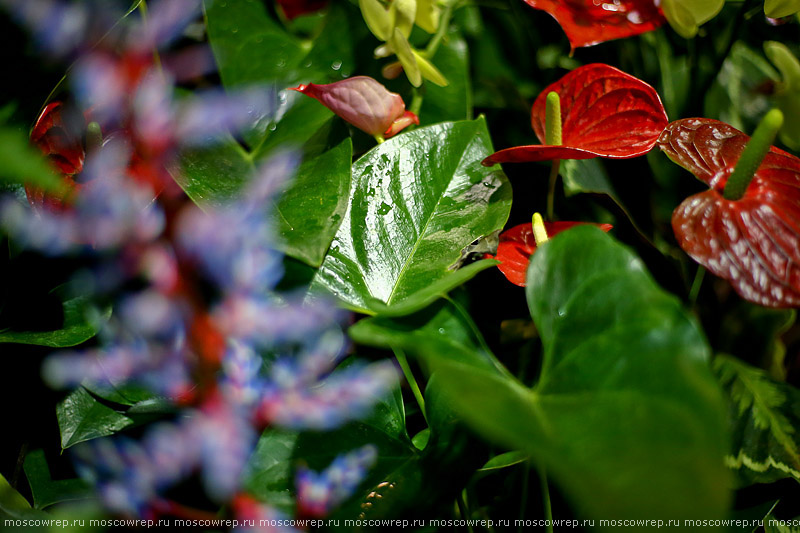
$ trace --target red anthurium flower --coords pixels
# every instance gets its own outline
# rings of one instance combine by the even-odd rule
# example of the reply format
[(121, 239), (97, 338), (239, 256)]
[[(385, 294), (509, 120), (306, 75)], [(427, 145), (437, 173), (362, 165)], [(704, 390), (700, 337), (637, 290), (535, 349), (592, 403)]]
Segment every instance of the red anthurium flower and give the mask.
[(673, 212), (672, 225), (678, 243), (690, 256), (716, 275), (728, 280), (742, 297), (757, 304), (773, 307), (792, 307), (800, 305), (800, 159), (775, 147), (767, 153), (742, 197), (736, 201), (723, 198), (723, 189), (750, 137), (725, 123), (709, 119), (685, 119), (671, 123), (662, 134), (658, 142), (660, 148), (675, 162), (693, 173), (696, 177), (710, 186), (710, 190), (689, 197)]
[[(486, 257), (501, 261), (498, 267), (508, 280), (516, 285), (525, 287), (527, 271), (531, 255), (536, 251), (537, 245), (534, 235), (532, 223), (517, 225), (501, 234), (496, 256), (487, 255)], [(587, 224), (583, 222), (543, 222), (549, 238), (577, 225)], [(604, 231), (609, 231), (613, 226), (609, 224), (594, 224)]]
[(536, 9), (543, 10), (555, 18), (566, 34), (573, 49), (598, 44), (606, 41), (633, 36), (656, 29), (667, 21), (654, 0), (524, 0), (527, 4)]
[(658, 94), (650, 85), (613, 67), (603, 64), (591, 64), (576, 69), (542, 91), (532, 106), (532, 126), (540, 142), (545, 142), (546, 102), (548, 93), (554, 92), (559, 95), (561, 104), (562, 142), (561, 146), (538, 145), (520, 146), (498, 151), (484, 160), (483, 164), (488, 166), (498, 163), (543, 161), (557, 159), (587, 159), (596, 157), (619, 158), (631, 158), (645, 154), (653, 148), (659, 135), (667, 125), (668, 119)]
[(31, 132), (31, 142), (41, 150), (61, 172), (70, 176), (79, 173), (82, 169), (85, 156), (81, 138), (81, 131), (66, 123), (63, 115), (62, 102), (55, 101), (46, 106), (37, 120)]
[(419, 124), (418, 118), (414, 113), (405, 110), (405, 105), (400, 95), (389, 91), (381, 84), (372, 78), (364, 76), (357, 76), (329, 84), (314, 84), (302, 85), (293, 89), (315, 98), (343, 119), (369, 134), (380, 138), (392, 136), (412, 123)]
[(277, 0), (277, 3), (281, 8), (284, 14), (289, 21), (302, 15), (312, 14), (326, 7), (329, 2), (326, 0)]
[[(74, 124), (64, 116), (64, 110), (62, 102), (57, 101), (49, 104), (43, 110), (32, 129), (30, 137), (31, 143), (39, 149), (62, 175), (64, 184), (70, 191), (79, 187), (73, 177), (83, 170), (85, 154), (82, 138), (85, 122), (78, 124)], [(26, 191), (29, 201), (34, 205), (41, 206), (46, 205), (50, 208), (57, 209), (63, 207), (62, 200), (45, 195), (43, 191), (34, 187), (26, 186)]]

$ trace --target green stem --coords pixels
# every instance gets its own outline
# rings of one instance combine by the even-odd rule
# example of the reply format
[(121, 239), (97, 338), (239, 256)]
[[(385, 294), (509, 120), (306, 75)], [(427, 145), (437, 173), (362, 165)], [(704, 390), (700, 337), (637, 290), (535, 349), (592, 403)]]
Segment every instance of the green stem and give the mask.
[(393, 348), (393, 351), (406, 379), (419, 406), (423, 416), (427, 422), (427, 415), (423, 396), (409, 365), (408, 360), (404, 352), (399, 349)]
[(420, 88), (412, 87), (412, 95), (413, 95), (409, 111), (419, 115), (420, 111), (423, 101), (423, 92)]
[(526, 460), (524, 464), (521, 494), (521, 502), (519, 515), (520, 525), (518, 531), (523, 532), (523, 526), (528, 497), (529, 488), (530, 466), (530, 461)]
[(727, 181), (723, 193), (725, 199), (734, 201), (739, 199), (743, 196), (765, 156), (769, 151), (783, 123), (784, 119), (782, 112), (777, 109), (772, 109), (765, 116), (759, 124), (751, 138), (746, 145), (733, 171)]
[(547, 529), (548, 533), (553, 533), (553, 527), (552, 522), (553, 518), (550, 494), (548, 481), (545, 468), (540, 466), (539, 472), (545, 517), (547, 521)]
[(434, 56), (448, 30), (450, 25), (450, 21), (454, 8), (455, 0), (449, 0), (446, 4), (441, 14), (439, 25), (436, 32), (427, 45), (425, 51), (426, 56), (430, 59)]
[(468, 533), (473, 533), (474, 530), (468, 520), (468, 511), (466, 503), (463, 496), (463, 492), (457, 497), (456, 501), (461, 518), (466, 522)]
[(552, 161), (550, 174), (549, 177), (549, 181), (547, 197), (547, 208), (546, 212), (548, 220), (552, 221), (554, 218), (554, 203), (555, 191), (560, 168), (560, 160), (556, 159)]
[[(141, 14), (144, 24), (147, 24), (148, 14), (148, 10), (146, 0), (139, 0), (138, 8)], [(161, 60), (157, 48), (153, 47), (153, 60), (156, 67), (159, 72), (163, 74), (163, 69)]]
[(699, 265), (693, 282), (690, 290), (688, 298), (690, 303), (694, 306), (698, 297), (701, 286), (704, 279), (705, 274), (706, 270), (702, 265)]

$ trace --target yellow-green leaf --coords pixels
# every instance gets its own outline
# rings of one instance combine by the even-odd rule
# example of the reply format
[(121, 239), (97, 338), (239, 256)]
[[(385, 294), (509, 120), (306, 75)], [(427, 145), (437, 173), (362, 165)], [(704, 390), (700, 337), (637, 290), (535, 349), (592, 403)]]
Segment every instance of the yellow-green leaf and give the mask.
[(448, 81), (440, 71), (420, 53), (415, 50), (412, 50), (413, 53), (422, 76), (424, 78), (441, 87), (444, 87), (448, 85)]

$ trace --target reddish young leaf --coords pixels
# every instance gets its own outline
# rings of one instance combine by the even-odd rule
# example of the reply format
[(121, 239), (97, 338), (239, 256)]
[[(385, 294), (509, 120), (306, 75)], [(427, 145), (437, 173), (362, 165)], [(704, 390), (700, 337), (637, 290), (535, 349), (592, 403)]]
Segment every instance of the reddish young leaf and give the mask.
[(765, 157), (742, 198), (736, 201), (724, 199), (722, 192), (749, 137), (731, 126), (712, 119), (685, 119), (671, 123), (658, 140), (659, 147), (675, 162), (691, 172), (712, 189), (687, 198), (673, 213), (672, 224), (677, 241), (687, 254), (718, 276), (727, 279), (742, 297), (752, 302), (769, 307), (794, 307), (800, 305), (800, 159), (773, 146)]
[(524, 0), (527, 4), (536, 9), (542, 10), (554, 17), (566, 34), (573, 50), (578, 47), (590, 46), (611, 40), (633, 36), (656, 29), (666, 21), (664, 16), (653, 0)]
[(658, 94), (650, 85), (613, 67), (603, 64), (590, 64), (574, 70), (542, 91), (534, 103), (531, 116), (533, 129), (541, 142), (545, 142), (546, 100), (550, 91), (559, 94), (561, 105), (562, 133), (562, 146), (539, 145), (521, 146), (498, 151), (484, 160), (483, 164), (489, 166), (498, 163), (543, 161), (557, 159), (587, 159), (596, 157), (619, 158), (631, 158), (645, 154), (653, 148), (659, 135), (667, 125), (668, 119)]
[[(63, 102), (55, 101), (46, 106), (37, 120), (31, 132), (30, 139), (31, 143), (39, 149), (62, 175), (62, 179), (68, 191), (78, 189), (79, 185), (74, 181), (74, 176), (80, 173), (83, 169), (85, 153), (82, 141), (82, 128), (85, 128), (85, 123), (75, 124), (64, 116)], [(61, 199), (48, 196), (40, 189), (30, 186), (26, 186), (26, 191), (30, 204), (39, 207), (46, 206), (52, 209), (59, 209), (63, 207), (63, 203)]]
[(327, 0), (276, 0), (288, 20), (292, 20), (302, 15), (312, 14), (323, 9), (327, 6), (328, 2)]
[(381, 84), (372, 78), (365, 76), (357, 76), (329, 84), (315, 84), (301, 85), (291, 90), (296, 90), (316, 99), (340, 117), (369, 134), (390, 137), (412, 123), (419, 123), (415, 114), (405, 111), (405, 105), (400, 95), (389, 91)]
[[(486, 258), (493, 258), (502, 262), (497, 266), (508, 280), (516, 285), (524, 287), (526, 283), (526, 277), (531, 255), (536, 251), (536, 243), (531, 222), (516, 226), (502, 233), (496, 256), (487, 254)], [(583, 222), (544, 222), (548, 237), (552, 237), (577, 225), (588, 224)], [(604, 231), (609, 231), (614, 226), (607, 224), (594, 224)]]

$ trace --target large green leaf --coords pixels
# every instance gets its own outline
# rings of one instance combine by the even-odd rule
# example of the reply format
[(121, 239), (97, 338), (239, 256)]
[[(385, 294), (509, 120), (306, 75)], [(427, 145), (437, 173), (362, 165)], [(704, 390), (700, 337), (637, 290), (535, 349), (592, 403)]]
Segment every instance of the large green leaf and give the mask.
[(61, 447), (65, 449), (82, 442), (101, 437), (111, 435), (133, 424), (132, 419), (100, 402), (82, 387), (80, 387), (70, 394), (57, 406), (56, 410), (61, 436)]
[[(88, 317), (91, 310), (87, 297), (79, 296), (63, 302), (64, 323), (61, 329), (53, 331), (30, 331), (22, 332), (10, 330), (0, 331), (0, 343), (9, 343), (28, 344), (58, 348), (76, 346), (94, 337), (97, 332), (97, 324)], [(106, 314), (105, 319), (110, 315), (110, 309)]]
[(190, 197), (201, 205), (231, 199), (252, 175), (254, 165), (281, 149), (295, 149), (301, 152), (302, 162), (289, 188), (282, 195), (274, 217), (287, 254), (313, 266), (319, 266), (341, 221), (350, 186), (350, 167), (352, 160), (352, 144), (344, 124), (317, 101), (285, 89), (299, 83), (322, 82), (340, 79), (354, 69), (352, 40), (344, 37), (350, 24), (347, 5), (335, 5), (330, 8), (312, 45), (292, 35), (267, 13), (263, 3), (257, 0), (231, 0), (207, 4), (207, 20), (209, 37), (225, 88), (232, 88), (256, 84), (271, 87), (275, 95), (275, 109), (267, 116), (254, 117), (253, 128), (244, 135), (248, 148), (243, 147), (232, 139), (218, 147), (184, 153), (182, 159), (182, 171), (177, 178)]
[(354, 164), (351, 202), (322, 266), (312, 283), (312, 291), (329, 291), (349, 307), (368, 313), (409, 313), (421, 308), (495, 262), (482, 261), (454, 271), (449, 268), (459, 259), (462, 249), (476, 239), (502, 228), (508, 216), (511, 200), (511, 186), (499, 167), (485, 168), (479, 162), (493, 152), (483, 117), (476, 120), (436, 125), (399, 135), (374, 148)]
[(30, 486), (34, 501), (35, 509), (41, 509), (62, 502), (86, 499), (92, 495), (89, 486), (82, 480), (77, 478), (61, 480), (53, 480), (43, 450), (36, 450), (27, 454), (24, 463), (24, 470)]
[(800, 440), (796, 428), (800, 427), (800, 391), (790, 385), (772, 380), (767, 373), (732, 357), (719, 355), (714, 359), (713, 367), (729, 398), (729, 417), (733, 440), (731, 454), (726, 457), (726, 463), (737, 472), (739, 479), (743, 484), (768, 483), (784, 478), (791, 477), (800, 481)]
[[(545, 348), (539, 384), (530, 389), (493, 365), (478, 364), (482, 356), (463, 342), (447, 348), (447, 340), (435, 341), (436, 330), (425, 327), (425, 341), (416, 330), (406, 334), (416, 353), (425, 357), (458, 413), (487, 439), (529, 453), (534, 462), (543, 465), (582, 515), (600, 518), (709, 518), (724, 515), (729, 499), (729, 473), (722, 462), (726, 447), (723, 405), (720, 392), (707, 365), (708, 347), (699, 329), (675, 298), (661, 290), (632, 253), (594, 227), (577, 227), (556, 237), (536, 251), (528, 276), (528, 301)], [(350, 329), (355, 340), (376, 342), (375, 318)], [(406, 328), (394, 327), (398, 334), (381, 333), (385, 342), (399, 342)]]
[(544, 460), (560, 484), (584, 511), (595, 516), (707, 517), (723, 515), (728, 503), (728, 475), (721, 460), (726, 444), (722, 398), (708, 367), (708, 347), (701, 332), (677, 299), (660, 289), (634, 254), (594, 227), (577, 227), (538, 250), (530, 265), (526, 291), (531, 313), (540, 332), (545, 351), (540, 381), (527, 395), (529, 407), (527, 449)]
[[(343, 125), (317, 102), (308, 97), (307, 101), (295, 106), (258, 149), (258, 154), (247, 152), (233, 140), (214, 148), (184, 153), (182, 160), (183, 169), (175, 178), (192, 199), (200, 205), (219, 205), (236, 197), (253, 174), (257, 160), (267, 157), (282, 147), (300, 147), (302, 161), (293, 178), (287, 185), (274, 209), (274, 220), (286, 253), (313, 266), (320, 265), (344, 214), (350, 186), (350, 170), (352, 155), (352, 143)], [(320, 114), (318, 108), (322, 108), (325, 113)]]

